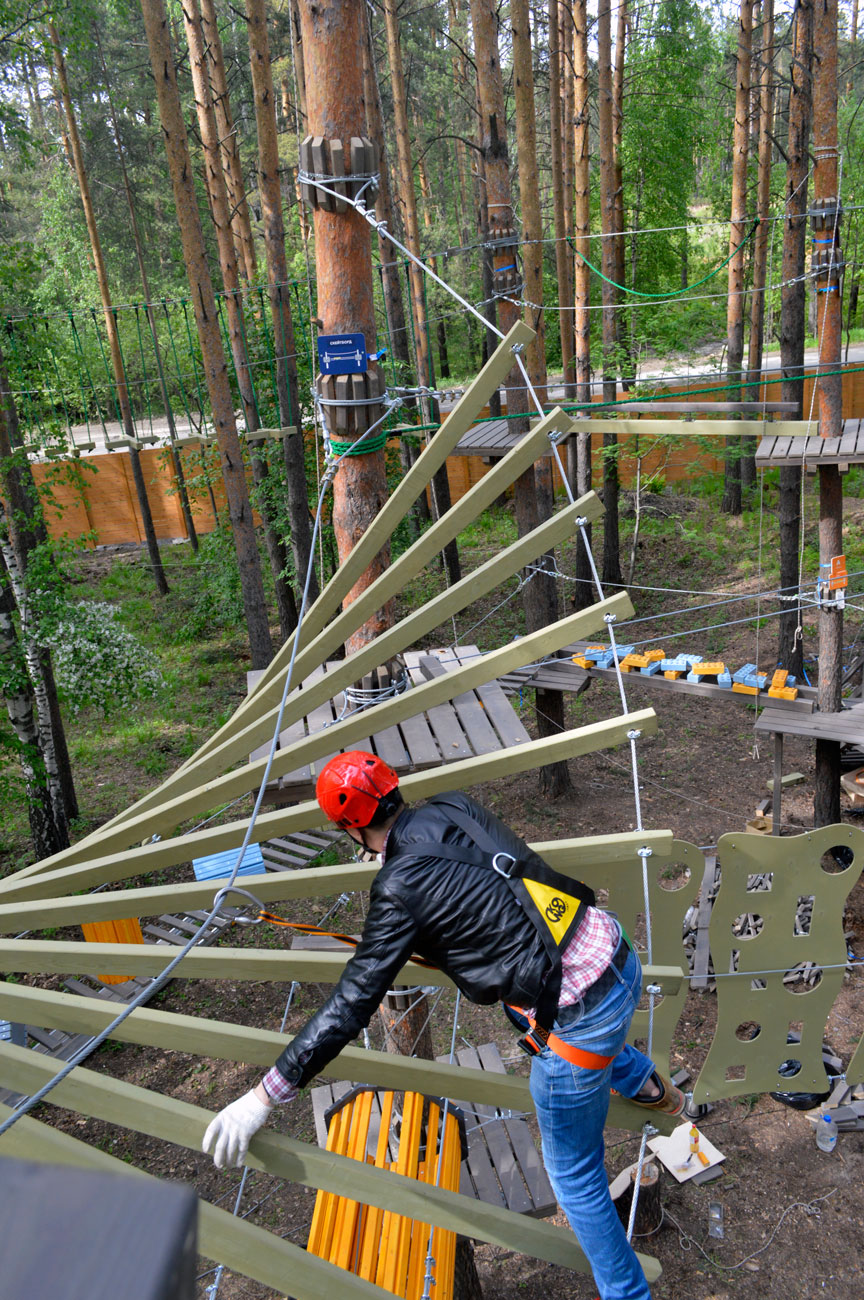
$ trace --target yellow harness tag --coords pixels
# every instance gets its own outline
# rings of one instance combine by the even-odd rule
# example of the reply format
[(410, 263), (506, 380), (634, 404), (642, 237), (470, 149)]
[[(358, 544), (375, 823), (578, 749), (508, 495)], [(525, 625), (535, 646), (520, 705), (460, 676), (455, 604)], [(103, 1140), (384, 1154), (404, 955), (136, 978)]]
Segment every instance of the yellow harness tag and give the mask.
[(522, 883), (528, 892), (534, 904), (559, 946), (562, 942), (580, 907), (580, 900), (554, 887), (537, 880), (523, 876)]

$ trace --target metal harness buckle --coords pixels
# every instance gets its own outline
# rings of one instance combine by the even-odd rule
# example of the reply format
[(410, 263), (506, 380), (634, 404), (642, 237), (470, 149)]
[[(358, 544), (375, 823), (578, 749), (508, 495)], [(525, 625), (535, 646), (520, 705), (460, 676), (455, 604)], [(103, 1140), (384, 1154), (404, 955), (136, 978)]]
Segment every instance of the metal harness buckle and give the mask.
[[(492, 859), (492, 868), (506, 879), (512, 879), (512, 868), (516, 865), (517, 859), (508, 853), (502, 851), (495, 854)], [(507, 859), (510, 864), (510, 870), (505, 870), (497, 864), (499, 859)]]

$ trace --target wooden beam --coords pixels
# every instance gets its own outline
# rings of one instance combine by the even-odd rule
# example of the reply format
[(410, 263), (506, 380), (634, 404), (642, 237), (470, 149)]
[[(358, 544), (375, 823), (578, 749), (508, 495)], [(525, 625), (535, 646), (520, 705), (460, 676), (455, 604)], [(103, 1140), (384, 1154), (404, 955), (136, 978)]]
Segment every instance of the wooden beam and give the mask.
[[(323, 1076), (401, 1090), (415, 1090), (499, 1107), (534, 1112), (527, 1079), (348, 1046), (321, 1071)], [(112, 1034), (112, 1039), (268, 1068), (294, 1036), (265, 1030), (141, 1007), (135, 1010)], [(115, 1018), (119, 1007), (95, 999), (0, 982), (0, 1015), (12, 1021), (95, 1036)], [(645, 1111), (613, 1097), (609, 1125), (639, 1130), (645, 1121)], [(653, 1112), (651, 1121), (666, 1134), (675, 1128), (676, 1120)], [(0, 1080), (5, 1080), (4, 1070), (8, 1045), (4, 1043), (0, 1056)], [(48, 1064), (52, 1074), (57, 1064), (39, 1053), (26, 1053)]]
[(814, 432), (813, 425), (807, 421), (729, 420), (708, 419), (687, 421), (649, 418), (644, 420), (630, 420), (613, 417), (609, 419), (574, 419), (574, 433), (616, 433), (621, 436), (658, 437), (680, 437), (690, 439), (701, 437), (731, 437), (739, 435), (757, 437), (796, 436)]
[[(290, 1276), (292, 1294), (299, 1300), (324, 1300), (335, 1295), (353, 1300), (392, 1300), (392, 1294), (309, 1254), (306, 1250), (199, 1198), (198, 1205), (198, 1246), (200, 1255), (282, 1293), (285, 1289), (285, 1279)], [(158, 1180), (144, 1171), (46, 1124), (24, 1116), (3, 1136), (2, 1153), (7, 1156), (41, 1163), (96, 1170), (121, 1177), (128, 1176)], [(5, 1120), (14, 1112), (8, 1107), (0, 1105), (0, 1120)]]
[[(656, 714), (650, 708), (618, 718), (605, 720), (550, 737), (409, 776), (399, 783), (407, 801), (534, 768), (543, 762), (562, 761), (623, 742), (632, 728), (653, 735), (657, 728)], [(13, 933), (23, 929), (136, 916), (147, 916), (211, 906), (214, 893), (213, 882), (204, 881), (74, 896), (65, 898), (47, 897), (0, 904), (0, 933)], [(272, 873), (243, 877), (243, 884), (266, 903), (300, 895), (299, 891), (310, 886), (301, 871)], [(344, 868), (313, 868), (315, 879), (331, 893), (344, 888)], [(313, 800), (288, 811), (286, 815), (301, 820), (305, 812), (320, 821), (322, 814)], [(128, 873), (128, 855), (118, 861), (124, 875)], [(189, 836), (180, 840), (187, 854)], [(158, 852), (163, 845), (144, 846)]]
[[(159, 975), (175, 950), (169, 946), (153, 944), (95, 943), (69, 941), (0, 939), (0, 968), (7, 972), (55, 974), (85, 974), (96, 969), (107, 974), (125, 974), (144, 977)], [(354, 949), (345, 944), (344, 953), (323, 951), (234, 948), (194, 948), (175, 970), (175, 978), (253, 981), (337, 983)], [(442, 971), (408, 961), (393, 983), (453, 987), (452, 982)], [(643, 982), (662, 982), (664, 994), (675, 995), (678, 991), (684, 975), (678, 967), (651, 967), (649, 976), (643, 966)]]

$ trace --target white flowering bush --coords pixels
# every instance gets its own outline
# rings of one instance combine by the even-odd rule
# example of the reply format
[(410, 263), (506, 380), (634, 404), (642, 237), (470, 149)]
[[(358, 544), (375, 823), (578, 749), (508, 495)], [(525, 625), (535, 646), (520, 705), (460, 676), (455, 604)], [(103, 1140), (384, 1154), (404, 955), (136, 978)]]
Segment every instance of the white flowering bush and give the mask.
[(106, 710), (153, 694), (165, 684), (157, 659), (138, 639), (119, 624), (117, 607), (109, 603), (85, 601), (66, 606), (51, 629), (52, 658), (58, 683), (68, 705), (75, 714), (87, 706), (96, 706)]

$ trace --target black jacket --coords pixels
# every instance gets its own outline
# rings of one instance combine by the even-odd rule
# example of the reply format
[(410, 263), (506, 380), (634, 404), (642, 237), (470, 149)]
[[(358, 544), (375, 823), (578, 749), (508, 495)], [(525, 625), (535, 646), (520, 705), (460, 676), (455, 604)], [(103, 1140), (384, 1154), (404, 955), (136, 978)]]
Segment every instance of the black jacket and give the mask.
[[(384, 864), (372, 883), (368, 915), (360, 941), (333, 993), (280, 1056), (275, 1065), (287, 1080), (302, 1087), (351, 1042), (368, 1023), (405, 962), (416, 952), (447, 973), (466, 997), (480, 1005), (503, 1001), (526, 1007), (537, 1006), (546, 979), (561, 979), (537, 932), (504, 879), (490, 867), (411, 854), (412, 843), (474, 844), (452, 820), (445, 805), (434, 802), (402, 811), (391, 829), (386, 846)], [(461, 793), (443, 795), (478, 821), (504, 852), (527, 861), (540, 861), (500, 819)]]

